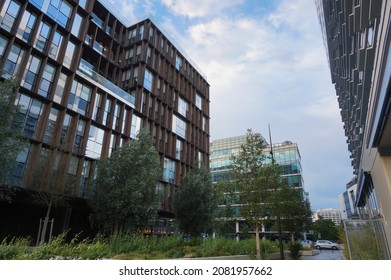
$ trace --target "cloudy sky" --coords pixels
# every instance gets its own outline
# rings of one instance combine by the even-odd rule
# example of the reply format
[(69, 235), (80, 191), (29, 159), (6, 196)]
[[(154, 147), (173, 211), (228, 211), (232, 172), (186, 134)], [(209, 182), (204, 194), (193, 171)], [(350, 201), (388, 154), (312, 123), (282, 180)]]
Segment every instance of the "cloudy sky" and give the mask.
[(128, 23), (132, 23), (149, 16), (162, 30), (205, 74), (210, 85), (211, 113), (211, 140), (246, 134), (248, 127), (268, 138), (268, 123), (271, 127), (273, 143), (289, 140), (298, 144), (301, 154), (305, 188), (310, 194), (310, 199), (313, 210), (320, 208), (339, 208), (338, 195), (344, 191), (346, 183), (353, 177), (353, 172), (334, 89), (332, 84), (315, 5), (313, 0), (200, 0), (196, 1), (180, 0), (109, 0)]

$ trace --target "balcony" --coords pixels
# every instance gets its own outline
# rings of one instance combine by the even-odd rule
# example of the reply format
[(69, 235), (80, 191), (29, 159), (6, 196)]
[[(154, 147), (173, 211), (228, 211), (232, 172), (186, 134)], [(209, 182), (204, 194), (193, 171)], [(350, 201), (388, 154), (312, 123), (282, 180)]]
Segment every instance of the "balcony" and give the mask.
[(84, 78), (88, 80), (93, 84), (95, 84), (100, 88), (115, 98), (123, 102), (133, 108), (135, 108), (135, 97), (128, 93), (93, 70), (92, 66), (87, 62), (82, 59), (78, 68), (77, 73)]

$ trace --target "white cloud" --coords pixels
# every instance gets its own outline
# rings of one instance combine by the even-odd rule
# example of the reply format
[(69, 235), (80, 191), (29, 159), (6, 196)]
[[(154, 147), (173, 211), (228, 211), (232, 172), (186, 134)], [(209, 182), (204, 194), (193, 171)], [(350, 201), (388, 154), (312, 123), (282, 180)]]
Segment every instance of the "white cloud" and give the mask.
[(243, 0), (232, 0), (228, 1), (214, 0), (200, 0), (196, 1), (182, 0), (160, 0), (169, 10), (176, 15), (189, 17), (190, 18), (195, 18), (204, 17), (217, 14), (226, 9), (239, 4), (243, 2)]

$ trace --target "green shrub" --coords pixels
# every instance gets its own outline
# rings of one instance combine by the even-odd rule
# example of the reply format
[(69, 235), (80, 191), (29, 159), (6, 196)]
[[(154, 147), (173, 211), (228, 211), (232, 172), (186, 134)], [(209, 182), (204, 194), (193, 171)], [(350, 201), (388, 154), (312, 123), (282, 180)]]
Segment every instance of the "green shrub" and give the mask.
[(29, 250), (29, 243), (30, 243), (29, 239), (25, 238), (16, 238), (14, 237), (9, 241), (8, 242), (6, 237), (1, 243), (0, 246), (0, 260), (19, 260), (27, 258)]
[(302, 248), (302, 244), (299, 242), (292, 242), (291, 244), (290, 242), (289, 248), (290, 252), (289, 255), (292, 260), (298, 260), (300, 259), (302, 254), (301, 252)]

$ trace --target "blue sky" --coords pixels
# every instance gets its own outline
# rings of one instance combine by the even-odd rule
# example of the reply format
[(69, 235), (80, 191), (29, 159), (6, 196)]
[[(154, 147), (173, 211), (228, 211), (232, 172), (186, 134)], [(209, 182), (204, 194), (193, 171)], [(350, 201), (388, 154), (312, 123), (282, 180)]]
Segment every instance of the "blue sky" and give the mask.
[(305, 188), (309, 193), (313, 210), (320, 208), (339, 208), (338, 195), (344, 191), (346, 183), (353, 177), (353, 172), (334, 89), (332, 84), (314, 1), (310, 0), (200, 0), (196, 1), (182, 0), (109, 0), (128, 23), (134, 23), (146, 16), (150, 16), (154, 22), (163, 27), (164, 31), (205, 74), (210, 85), (211, 140), (246, 134), (246, 129), (251, 128), (267, 137), (270, 123), (274, 143), (289, 140), (298, 144), (301, 153)]

